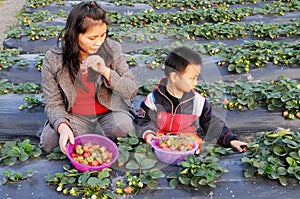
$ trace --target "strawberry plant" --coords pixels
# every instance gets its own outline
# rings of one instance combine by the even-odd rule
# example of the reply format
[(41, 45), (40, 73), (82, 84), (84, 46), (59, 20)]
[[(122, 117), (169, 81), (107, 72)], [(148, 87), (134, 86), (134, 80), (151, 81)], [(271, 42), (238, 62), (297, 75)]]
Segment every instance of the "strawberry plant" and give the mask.
[(22, 49), (20, 48), (16, 48), (18, 49), (10, 49), (0, 50), (0, 72), (3, 69), (7, 69), (13, 65), (26, 66), (29, 64), (24, 58), (19, 57), (20, 53)]
[(61, 151), (59, 146), (57, 147), (55, 147), (52, 152), (46, 155), (47, 159), (50, 160), (60, 160), (67, 159), (67, 156), (63, 153)]
[(252, 177), (258, 175), (265, 176), (273, 180), (278, 180), (281, 185), (285, 186), (289, 183), (289, 178), (296, 178), (300, 183), (300, 156), (299, 152), (300, 136), (299, 132), (293, 131), (289, 129), (278, 129), (274, 131), (269, 131), (265, 132), (262, 136), (257, 138), (253, 141), (247, 144), (247, 152), (244, 154), (247, 156), (242, 158), (242, 162), (246, 164), (244, 172), (245, 177)]
[(40, 70), (41, 72), (44, 58), (44, 56), (39, 56), (34, 58), (36, 59), (34, 60), (38, 60), (37, 61), (34, 66), (38, 69), (39, 72)]
[(23, 98), (25, 99), (22, 99), (26, 102), (25, 103), (19, 106), (19, 110), (24, 110), (26, 108), (31, 109), (35, 107), (42, 106), (43, 106), (43, 95), (41, 96), (37, 96), (39, 97), (33, 96), (27, 96)]
[(1, 154), (0, 158), (0, 162), (5, 164), (6, 165), (13, 165), (18, 161), (24, 162), (25, 161), (32, 157), (36, 158), (40, 156), (42, 152), (41, 149), (34, 145), (30, 144), (30, 139), (26, 139), (22, 141), (16, 140), (18, 141), (8, 141), (4, 143), (3, 147), (0, 148), (0, 152)]
[(126, 172), (125, 174), (125, 178), (124, 178), (117, 180), (116, 185), (116, 192), (118, 195), (122, 195), (126, 194), (129, 195), (133, 193), (136, 193), (146, 185), (150, 188), (155, 188), (151, 186), (153, 185), (155, 185), (148, 182), (152, 180), (152, 178), (160, 178), (165, 177), (165, 175), (161, 170), (157, 169), (153, 169), (147, 174), (146, 172), (144, 176), (141, 176), (133, 175), (129, 172)]
[(156, 183), (157, 178), (165, 177), (162, 171), (154, 167), (158, 161), (150, 146), (139, 140), (137, 136), (134, 132), (129, 132), (129, 137), (125, 137), (123, 138), (119, 137), (118, 140), (119, 155), (118, 158), (118, 166), (123, 168), (123, 166), (127, 169), (131, 171), (136, 171), (138, 174), (138, 178), (141, 183), (150, 188), (154, 188)]
[(70, 169), (69, 165), (64, 165), (65, 172), (61, 173), (49, 174), (45, 176), (46, 181), (48, 185), (52, 185), (57, 187), (57, 192), (61, 192), (65, 195), (70, 195), (76, 197), (80, 196), (83, 198), (91, 199), (100, 198), (116, 199), (117, 197), (109, 191), (109, 186), (111, 182), (110, 175), (111, 169), (107, 168), (100, 171), (84, 172), (80, 172), (75, 169)]
[(21, 94), (37, 94), (42, 92), (42, 90), (41, 86), (34, 83), (27, 82), (25, 83), (19, 83), (18, 85), (14, 85), (14, 84), (8, 81), (8, 79), (0, 79), (0, 94), (6, 94), (10, 93)]
[(231, 152), (231, 149), (229, 149), (218, 147), (214, 147), (210, 144), (203, 145), (203, 152), (199, 155), (195, 155), (191, 154), (185, 157), (185, 160), (180, 163), (180, 167), (177, 171), (170, 173), (167, 177), (169, 180), (169, 186), (172, 188), (176, 188), (179, 184), (186, 185), (190, 185), (197, 188), (202, 186), (207, 185), (211, 187), (216, 187), (216, 180), (221, 176), (223, 172), (227, 172), (227, 169), (223, 168), (218, 164), (219, 156), (224, 155)]
[(49, 5), (53, 3), (56, 3), (56, 7), (57, 6), (65, 5), (65, 1), (63, 0), (33, 0), (35, 1), (29, 0), (31, 1), (26, 1), (25, 3), (25, 7), (29, 8), (33, 8), (42, 7)]
[(2, 184), (7, 184), (9, 182), (15, 182), (28, 179), (36, 172), (32, 170), (27, 170), (25, 175), (20, 172), (16, 172), (16, 171), (9, 169), (11, 170), (4, 171), (3, 170), (1, 174), (4, 176), (3, 179)]

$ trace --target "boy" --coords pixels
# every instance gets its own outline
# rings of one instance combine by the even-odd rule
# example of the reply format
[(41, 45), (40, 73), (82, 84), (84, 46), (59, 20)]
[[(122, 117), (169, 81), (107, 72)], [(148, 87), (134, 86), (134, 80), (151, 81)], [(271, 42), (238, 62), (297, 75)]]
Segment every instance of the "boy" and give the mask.
[(166, 77), (161, 79), (158, 86), (144, 99), (140, 106), (138, 116), (135, 120), (137, 127), (137, 134), (145, 140), (149, 144), (158, 136), (166, 134), (179, 134), (184, 133), (193, 134), (196, 140), (201, 141), (196, 132), (197, 130), (197, 121), (204, 132), (210, 138), (215, 137), (218, 144), (224, 147), (231, 147), (241, 152), (244, 150), (241, 148), (247, 144), (238, 140), (236, 135), (232, 133), (230, 129), (226, 126), (225, 122), (216, 116), (212, 107), (207, 100), (196, 91), (193, 89), (197, 84), (197, 79), (200, 73), (202, 61), (200, 54), (187, 47), (180, 47), (173, 50), (167, 57), (165, 61), (165, 68), (164, 72)]

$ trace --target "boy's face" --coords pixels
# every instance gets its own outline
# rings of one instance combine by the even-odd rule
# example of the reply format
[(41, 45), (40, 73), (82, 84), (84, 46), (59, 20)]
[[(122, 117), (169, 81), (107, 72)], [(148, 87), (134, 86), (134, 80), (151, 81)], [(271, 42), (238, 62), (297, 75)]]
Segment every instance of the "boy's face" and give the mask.
[(181, 91), (184, 92), (189, 92), (193, 89), (194, 89), (198, 82), (197, 79), (200, 74), (201, 68), (201, 67), (202, 66), (198, 65), (189, 64), (186, 68), (184, 72), (178, 74), (178, 79), (176, 82), (176, 88)]

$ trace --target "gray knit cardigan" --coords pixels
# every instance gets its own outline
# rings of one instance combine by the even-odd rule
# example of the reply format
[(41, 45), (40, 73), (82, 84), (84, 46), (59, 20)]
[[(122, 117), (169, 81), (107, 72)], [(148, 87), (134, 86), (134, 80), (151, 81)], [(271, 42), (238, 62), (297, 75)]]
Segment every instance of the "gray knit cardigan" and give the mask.
[[(61, 50), (54, 48), (48, 50), (43, 61), (42, 72), (42, 83), (46, 115), (52, 126), (56, 129), (60, 122), (65, 122), (69, 125), (69, 117), (71, 116), (68, 112), (74, 103), (76, 96), (75, 88), (71, 80), (68, 72), (66, 68), (62, 66), (62, 57)], [(121, 45), (117, 42), (110, 39), (107, 39), (108, 44), (112, 50), (113, 62), (110, 67), (111, 71), (110, 77), (108, 85), (100, 73), (95, 84), (96, 94), (99, 102), (112, 111), (121, 111), (129, 113), (133, 108), (131, 101), (137, 94), (138, 86), (135, 78), (128, 66), (125, 57), (122, 52)]]

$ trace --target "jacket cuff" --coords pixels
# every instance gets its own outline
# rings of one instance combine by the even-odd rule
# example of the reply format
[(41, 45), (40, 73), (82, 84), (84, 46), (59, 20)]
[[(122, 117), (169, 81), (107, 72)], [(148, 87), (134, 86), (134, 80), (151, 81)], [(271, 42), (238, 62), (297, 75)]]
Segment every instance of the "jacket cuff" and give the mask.
[(57, 133), (58, 128), (61, 123), (65, 123), (69, 126), (70, 126), (69, 121), (67, 119), (63, 118), (60, 118), (56, 120), (53, 124), (53, 126)]
[(151, 131), (152, 130), (148, 130), (144, 132), (142, 136), (142, 137), (144, 140), (145, 142), (147, 137), (147, 136), (151, 134), (154, 135), (155, 135), (155, 132)]
[(238, 140), (237, 135), (230, 132), (227, 132), (224, 137), (223, 142), (224, 143), (222, 143), (224, 147), (232, 147), (230, 143), (230, 141), (234, 140)]

